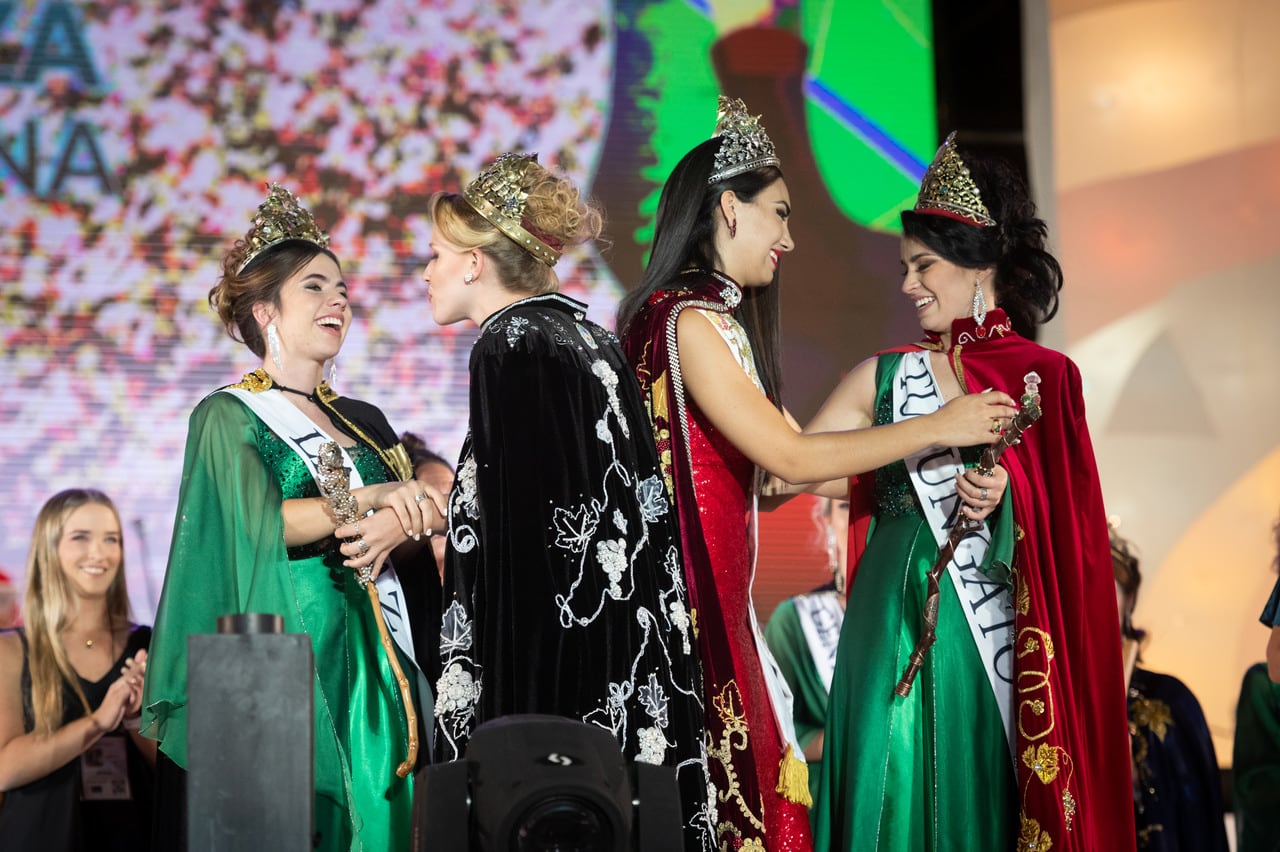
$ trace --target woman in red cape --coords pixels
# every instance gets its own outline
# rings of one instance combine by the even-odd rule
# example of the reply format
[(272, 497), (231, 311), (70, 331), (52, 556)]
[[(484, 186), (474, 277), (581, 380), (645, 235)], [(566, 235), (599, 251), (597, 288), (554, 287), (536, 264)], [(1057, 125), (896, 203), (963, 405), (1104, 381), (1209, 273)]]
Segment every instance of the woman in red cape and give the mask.
[(1096, 466), (1085, 419), (1079, 371), (1070, 360), (1017, 334), (1053, 315), (1062, 281), (1060, 266), (1044, 249), (1045, 229), (1020, 179), (999, 163), (963, 160), (949, 138), (926, 174), (915, 210), (903, 212), (903, 293), (915, 306), (926, 340), (881, 354), (852, 370), (807, 429), (818, 431), (901, 422), (955, 397), (995, 387), (1015, 395), (1039, 392), (1042, 415), (1000, 459), (1010, 481), (1001, 505), (942, 577), (937, 640), (906, 697), (894, 689), (920, 633), (926, 578), (953, 517), (933, 506), (931, 477), (976, 463), (976, 447), (935, 451), (883, 467), (853, 483), (849, 599), (831, 691), (822, 784), (815, 818), (817, 847), (826, 850), (1121, 850), (1134, 848), (1133, 807), (1123, 683), (1108, 535)]
[[(636, 372), (650, 412), (664, 476), (679, 517), (683, 559), (695, 620), (706, 695), (709, 765), (716, 794), (716, 837), (719, 848), (780, 851), (810, 849), (807, 773), (790, 718), (790, 696), (760, 634), (750, 600), (753, 560), (749, 522), (759, 465), (791, 481), (821, 481), (865, 471), (952, 437), (968, 444), (994, 440), (988, 426), (1015, 413), (1004, 393), (974, 395), (927, 417), (882, 429), (814, 435), (800, 435), (778, 408), (777, 306), (776, 279), (780, 257), (793, 247), (787, 223), (792, 203), (771, 141), (741, 102), (723, 99), (716, 136), (687, 153), (666, 183), (659, 205), (652, 256), (644, 278), (619, 309), (623, 347)], [(976, 485), (969, 497), (981, 507)]]

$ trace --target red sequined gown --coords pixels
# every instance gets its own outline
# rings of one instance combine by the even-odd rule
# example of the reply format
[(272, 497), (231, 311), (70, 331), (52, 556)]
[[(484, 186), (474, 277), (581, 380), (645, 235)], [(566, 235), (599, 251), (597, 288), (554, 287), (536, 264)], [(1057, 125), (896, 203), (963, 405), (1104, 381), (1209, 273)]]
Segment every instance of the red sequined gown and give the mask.
[[(776, 793), (780, 759), (786, 748), (771, 704), (753, 634), (750, 591), (753, 569), (749, 519), (751, 488), (756, 466), (699, 412), (690, 399), (685, 420), (696, 499), (720, 603), (729, 632), (727, 638), (742, 696), (759, 787), (763, 800), (764, 843), (768, 852), (788, 852), (812, 849), (807, 808)], [(733, 805), (721, 802), (720, 809)]]

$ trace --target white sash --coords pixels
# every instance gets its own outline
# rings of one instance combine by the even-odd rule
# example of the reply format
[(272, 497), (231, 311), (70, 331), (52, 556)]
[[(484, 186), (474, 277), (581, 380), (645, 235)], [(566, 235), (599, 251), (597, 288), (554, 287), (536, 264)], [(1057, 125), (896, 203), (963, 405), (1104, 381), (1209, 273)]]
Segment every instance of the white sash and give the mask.
[[(318, 450), (323, 443), (335, 440), (283, 397), (283, 393), (273, 389), (256, 393), (240, 388), (224, 388), (220, 391), (234, 395), (246, 405), (305, 462), (313, 477), (318, 480)], [(403, 607), (404, 592), (393, 567), (388, 559), (375, 582), (387, 629), (399, 648), (418, 667), (413, 650), (411, 627)], [(363, 486), (362, 477), (345, 449), (339, 444), (344, 465), (349, 469), (350, 489)]]
[(839, 594), (834, 591), (822, 591), (796, 596), (793, 601), (802, 630), (808, 644), (810, 653), (826, 691), (830, 692), (844, 612), (839, 600)]
[[(756, 573), (756, 556), (758, 552), (758, 489), (753, 485), (750, 521), (753, 541), (751, 575), (749, 583), (748, 608), (752, 630), (767, 689), (781, 737), (790, 744), (794, 756), (798, 761), (805, 762), (804, 754), (795, 730), (793, 705), (794, 697), (763, 635), (755, 610), (752, 592)], [(694, 309), (706, 317), (724, 340), (734, 358), (763, 394), (763, 386), (756, 371), (749, 341), (743, 328), (735, 321), (718, 312), (700, 309)], [(753, 483), (758, 479), (757, 472), (753, 468)]]
[[(1014, 615), (1009, 588), (991, 581), (980, 569), (992, 537), (984, 522), (981, 527), (963, 538), (956, 548), (947, 570), (958, 595), (1003, 720), (1012, 755), (1015, 743), (1012, 713)], [(958, 449), (933, 447), (904, 459), (909, 475), (928, 524), (940, 548), (945, 544), (960, 507), (954, 479), (964, 468)], [(902, 357), (893, 384), (893, 409), (895, 422), (935, 412), (944, 404), (934, 377), (927, 352), (909, 352)]]

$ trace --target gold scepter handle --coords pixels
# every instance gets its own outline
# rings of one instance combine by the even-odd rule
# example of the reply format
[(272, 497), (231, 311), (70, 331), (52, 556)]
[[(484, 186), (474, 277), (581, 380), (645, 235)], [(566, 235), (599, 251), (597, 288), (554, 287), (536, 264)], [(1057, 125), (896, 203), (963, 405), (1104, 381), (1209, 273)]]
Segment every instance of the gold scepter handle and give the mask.
[[(915, 678), (922, 667), (926, 654), (936, 640), (940, 603), (940, 581), (959, 544), (963, 539), (981, 526), (980, 522), (959, 515), (926, 578), (926, 597), (921, 619), (921, 633), (908, 659), (908, 663), (894, 691), (895, 696), (908, 697)], [(1021, 400), (1021, 408), (1001, 435), (998, 441), (983, 450), (978, 469), (985, 474), (992, 471), (1005, 450), (1019, 442), (1022, 435), (1042, 414), (1038, 389), (1040, 378), (1034, 371), (1024, 376), (1025, 390)]]
[[(408, 744), (406, 759), (396, 768), (395, 775), (404, 779), (412, 772), (416, 762), (419, 745), (418, 736), (418, 721), (409, 681), (400, 664), (394, 643), (386, 624), (375, 583), (370, 570), (362, 569), (357, 581), (367, 591), (382, 646), (387, 657), (405, 709)], [(330, 441), (321, 445), (318, 455), (319, 488), (327, 500), (339, 526), (350, 524), (357, 520), (357, 500), (350, 494), (348, 470), (343, 463), (339, 445)]]

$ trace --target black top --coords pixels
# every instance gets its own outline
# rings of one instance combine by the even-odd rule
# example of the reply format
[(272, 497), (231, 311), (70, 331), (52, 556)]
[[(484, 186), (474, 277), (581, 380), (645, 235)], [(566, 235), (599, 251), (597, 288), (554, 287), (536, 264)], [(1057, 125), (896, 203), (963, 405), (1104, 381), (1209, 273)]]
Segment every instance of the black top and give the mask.
[[(154, 773), (127, 733), (119, 729), (105, 736), (123, 738), (127, 753), (131, 800), (81, 800), (81, 760), (80, 756), (52, 773), (6, 793), (0, 809), (0, 844), (6, 852), (145, 852), (150, 849), (150, 821)], [(132, 629), (125, 648), (102, 679), (95, 682), (78, 679), (92, 710), (100, 706), (111, 684), (119, 678), (124, 661), (149, 645), (151, 628), (138, 625)], [(24, 630), (17, 629), (23, 648), (22, 688), (25, 732), (34, 729), (28, 649)], [(64, 685), (62, 726), (86, 715), (72, 688)]]

